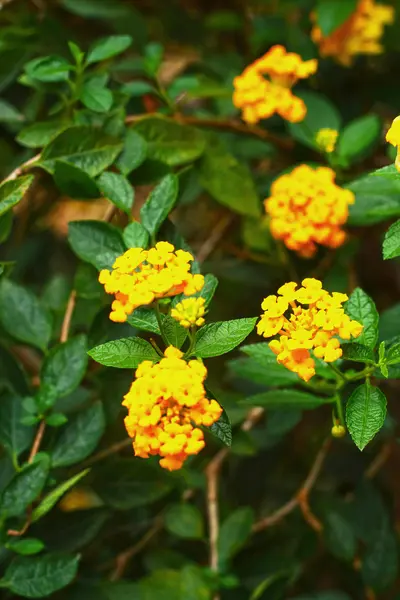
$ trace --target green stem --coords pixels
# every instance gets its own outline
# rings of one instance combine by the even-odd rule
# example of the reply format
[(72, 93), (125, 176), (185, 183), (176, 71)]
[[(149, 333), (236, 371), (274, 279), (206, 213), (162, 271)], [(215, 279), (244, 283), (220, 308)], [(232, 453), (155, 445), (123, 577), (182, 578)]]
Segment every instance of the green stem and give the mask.
[(327, 363), (331, 369), (337, 376), (337, 377), (341, 379), (345, 382), (347, 383), (348, 381), (348, 379), (345, 374), (340, 371), (333, 363)]
[(164, 343), (167, 348), (169, 344), (168, 340), (165, 335), (161, 317), (161, 314), (158, 301), (157, 300), (154, 304), (154, 308), (158, 325), (159, 327), (161, 336)]
[(185, 353), (184, 358), (189, 358), (195, 346), (196, 340), (196, 327), (192, 326), (188, 333), (190, 342), (187, 350)]
[(342, 401), (340, 395), (337, 395), (336, 398), (337, 415), (339, 419), (341, 425), (345, 426), (345, 423), (343, 409)]
[(373, 365), (364, 369), (364, 370), (352, 376), (346, 376), (346, 381), (349, 382), (355, 381), (366, 378), (369, 378), (370, 376), (374, 371), (377, 367), (377, 365)]

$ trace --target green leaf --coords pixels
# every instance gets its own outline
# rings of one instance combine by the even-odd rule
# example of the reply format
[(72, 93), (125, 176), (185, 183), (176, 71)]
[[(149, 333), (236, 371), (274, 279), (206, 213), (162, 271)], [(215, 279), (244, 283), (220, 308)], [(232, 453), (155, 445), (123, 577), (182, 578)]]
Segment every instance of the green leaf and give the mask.
[(122, 175), (111, 172), (103, 172), (97, 181), (101, 191), (105, 197), (121, 210), (130, 215), (134, 200), (134, 189), (128, 180)]
[(200, 291), (193, 295), (193, 297), (197, 297), (204, 298), (205, 302), (205, 307), (208, 307), (215, 293), (218, 286), (218, 279), (214, 275), (210, 274), (206, 274), (204, 278), (204, 286)]
[(165, 336), (169, 344), (177, 348), (181, 348), (186, 339), (188, 334), (187, 330), (183, 327), (174, 319), (168, 315), (162, 315), (162, 322)]
[(379, 316), (373, 301), (361, 288), (356, 288), (345, 305), (345, 311), (348, 316), (362, 324), (363, 324), (364, 328), (360, 336), (356, 338), (356, 343), (361, 344), (373, 349), (377, 342), (378, 336)]
[(85, 107), (97, 113), (107, 113), (111, 108), (114, 100), (112, 91), (103, 85), (103, 78), (93, 77), (84, 83), (79, 94), (79, 99)]
[(53, 413), (45, 417), (45, 421), (48, 426), (53, 427), (60, 427), (60, 426), (65, 424), (68, 420), (68, 418), (62, 413), (53, 412)]
[(381, 177), (376, 177), (375, 174), (370, 174), (354, 181), (345, 187), (354, 192), (356, 199), (354, 204), (350, 206), (348, 225), (360, 226), (376, 224), (391, 218), (400, 216), (400, 177), (393, 179)]
[(29, 78), (35, 80), (46, 83), (60, 82), (68, 80), (68, 73), (71, 69), (72, 66), (66, 60), (61, 57), (55, 56), (46, 57), (34, 59), (26, 63), (24, 68), (26, 73)]
[(20, 422), (27, 413), (24, 407), (21, 398), (8, 394), (0, 397), (0, 443), (4, 446), (11, 456), (15, 455), (17, 457), (25, 450), (29, 447), (33, 439), (34, 428), (29, 426), (24, 425)]
[(157, 95), (157, 91), (153, 85), (146, 81), (142, 81), (137, 80), (129, 82), (122, 85), (121, 92), (130, 96), (131, 97), (140, 97), (144, 95), (149, 93)]
[(68, 232), (68, 240), (74, 252), (83, 260), (93, 265), (98, 269), (110, 269), (118, 256), (122, 255), (125, 251), (125, 246), (119, 229), (107, 223), (96, 221), (84, 220), (86, 221), (74, 221), (69, 223)]
[(29, 538), (19, 539), (17, 538), (7, 543), (7, 548), (18, 554), (23, 555), (32, 555), (36, 554), (40, 552), (45, 548), (44, 544), (41, 540), (34, 538)]
[(24, 128), (19, 132), (16, 138), (17, 142), (24, 146), (31, 148), (36, 148), (45, 146), (51, 142), (56, 136), (68, 127), (68, 122), (59, 119), (57, 120), (38, 122)]
[(28, 598), (40, 598), (52, 595), (56, 591), (65, 587), (72, 582), (76, 575), (79, 561), (79, 555), (71, 556), (64, 554), (47, 554), (29, 558), (23, 557), (15, 558), (7, 568), (2, 581), (12, 593)]
[(316, 12), (317, 18), (317, 22), (322, 31), (324, 38), (328, 36), (341, 26), (356, 10), (358, 0), (340, 0), (340, 3), (335, 0), (319, 0)]
[(54, 164), (54, 181), (61, 192), (72, 198), (83, 199), (92, 199), (100, 197), (99, 190), (94, 180), (83, 170), (75, 165), (64, 160), (56, 160)]
[(197, 334), (196, 342), (193, 353), (196, 357), (207, 358), (221, 355), (231, 351), (243, 341), (251, 332), (254, 328), (257, 318), (244, 318), (235, 320), (212, 323), (204, 326)]
[(16, 108), (6, 101), (0, 98), (0, 122), (7, 123), (12, 123), (24, 121), (24, 117)]
[(48, 493), (40, 503), (33, 511), (31, 517), (31, 521), (33, 522), (37, 521), (47, 514), (55, 505), (64, 494), (89, 473), (90, 469), (86, 469), (84, 470), (58, 485), (55, 489)]
[(92, 45), (88, 52), (86, 62), (88, 65), (93, 63), (103, 61), (122, 53), (132, 44), (132, 37), (128, 35), (117, 35), (104, 38), (97, 41)]
[(140, 119), (133, 127), (134, 131), (147, 141), (147, 154), (148, 158), (162, 162), (173, 167), (192, 162), (201, 156), (205, 148), (205, 136), (201, 131), (193, 127), (186, 125), (182, 125), (174, 121), (165, 118), (161, 116), (151, 116)]
[(91, 349), (88, 353), (95, 361), (105, 366), (112, 367), (134, 369), (144, 360), (151, 360), (154, 362), (158, 361), (160, 357), (148, 341), (133, 336), (132, 338), (125, 338), (108, 342)]
[(400, 303), (392, 306), (381, 313), (379, 322), (380, 334), (379, 338), (382, 340), (389, 340), (396, 336), (400, 336)]
[[(7, 240), (12, 230), (13, 222), (13, 212), (10, 210), (0, 217), (0, 245)], [(4, 274), (5, 268), (6, 263), (2, 262), (0, 264), (0, 276)]]
[(299, 123), (288, 123), (288, 128), (290, 133), (294, 138), (310, 148), (318, 150), (318, 145), (316, 141), (316, 135), (319, 130), (325, 128), (330, 128), (339, 131), (341, 123), (341, 118), (340, 114), (334, 105), (326, 98), (322, 95), (311, 91), (301, 92), (296, 92), (296, 96), (300, 97), (305, 103), (307, 107), (307, 113), (303, 121)]
[(147, 155), (147, 143), (142, 136), (132, 129), (128, 129), (125, 136), (123, 149), (116, 162), (117, 165), (122, 174), (126, 176), (143, 163)]
[(204, 534), (204, 530), (202, 514), (197, 507), (187, 503), (172, 504), (167, 510), (165, 516), (165, 524), (168, 531), (174, 535), (186, 539), (201, 539)]
[(389, 346), (387, 352), (385, 361), (387, 365), (392, 365), (400, 362), (400, 342), (396, 342)]
[(389, 228), (385, 235), (383, 243), (383, 257), (385, 260), (393, 258), (400, 256), (400, 219), (393, 224)]
[(340, 133), (336, 152), (343, 166), (347, 166), (359, 159), (364, 158), (367, 152), (378, 139), (381, 131), (381, 120), (377, 115), (371, 114), (356, 119), (349, 123)]
[(230, 420), (228, 415), (224, 409), (219, 419), (208, 428), (209, 431), (226, 446), (229, 447), (232, 445), (232, 428)]
[(223, 569), (228, 562), (244, 545), (247, 541), (251, 533), (254, 517), (252, 508), (240, 508), (229, 515), (223, 522), (220, 529), (218, 541), (218, 550), (220, 567)]
[(149, 242), (149, 234), (140, 222), (134, 221), (126, 226), (123, 232), (123, 239), (128, 249), (129, 248), (142, 248), (147, 249)]
[(155, 237), (161, 225), (168, 216), (176, 202), (178, 194), (178, 179), (176, 175), (167, 174), (152, 191), (145, 203), (142, 207), (140, 213), (142, 224), (150, 234)]
[(127, 322), (132, 326), (140, 330), (146, 331), (160, 335), (160, 330), (155, 312), (154, 310), (150, 308), (141, 307), (134, 310), (132, 314), (128, 316)]
[(369, 174), (370, 177), (374, 176), (381, 177), (388, 179), (400, 181), (400, 174), (394, 164), (380, 168), (370, 173)]
[(58, 397), (62, 397), (67, 395), (77, 388), (85, 373), (87, 365), (87, 341), (85, 335), (80, 335), (54, 347), (46, 357), (41, 373), (41, 383), (49, 385), (56, 391)]
[(319, 397), (309, 393), (295, 390), (289, 390), (284, 389), (280, 390), (272, 390), (259, 393), (248, 397), (242, 402), (256, 406), (267, 407), (271, 408), (290, 409), (296, 408), (303, 409), (311, 409), (326, 404), (331, 403), (332, 399), (328, 397)]
[(386, 397), (380, 389), (372, 386), (367, 382), (355, 388), (348, 401), (346, 408), (346, 421), (351, 437), (359, 449), (363, 450), (381, 428), (383, 425), (386, 415)]
[(341, 345), (343, 352), (343, 359), (351, 361), (361, 362), (369, 364), (375, 364), (375, 356), (373, 350), (369, 347), (359, 343), (355, 342), (356, 343), (346, 343)]
[(290, 600), (351, 600), (349, 596), (343, 592), (339, 591), (325, 591), (323, 592), (318, 592), (310, 594), (305, 595), (297, 596)]
[(347, 561), (353, 560), (357, 547), (357, 541), (353, 530), (349, 521), (340, 510), (330, 509), (323, 521), (323, 529), (324, 539), (328, 549), (337, 558)]
[(0, 321), (3, 327), (13, 338), (26, 343), (43, 350), (47, 348), (51, 335), (51, 320), (50, 315), (33, 293), (23, 287), (18, 285), (10, 280), (3, 278), (0, 283)]
[(365, 585), (370, 587), (379, 593), (393, 584), (397, 577), (398, 569), (398, 552), (396, 535), (394, 529), (386, 518), (382, 523), (374, 538), (372, 543), (368, 545), (362, 558), (361, 573)]
[(244, 163), (237, 160), (225, 147), (216, 136), (210, 136), (208, 145), (198, 165), (198, 177), (200, 185), (218, 202), (241, 215), (260, 217), (260, 200), (249, 169)]
[(98, 444), (105, 430), (105, 420), (103, 408), (101, 402), (97, 401), (88, 408), (80, 412), (67, 423), (62, 429), (51, 454), (52, 467), (70, 466), (83, 460), (89, 456)]
[(101, 131), (91, 127), (83, 126), (75, 126), (69, 128), (62, 132), (47, 145), (42, 152), (40, 160), (37, 164), (49, 172), (53, 174), (56, 160), (64, 160), (73, 164), (85, 171), (90, 177), (95, 177), (112, 164), (122, 149), (122, 143), (118, 138), (104, 135)]
[(46, 482), (49, 473), (50, 463), (48, 455), (42, 455), (35, 463), (29, 464), (17, 473), (3, 491), (0, 500), (0, 512), (7, 517), (19, 516), (24, 513), (25, 509), (38, 497)]
[(33, 176), (29, 175), (25, 175), (4, 183), (0, 185), (0, 216), (7, 212), (21, 201), (33, 180)]

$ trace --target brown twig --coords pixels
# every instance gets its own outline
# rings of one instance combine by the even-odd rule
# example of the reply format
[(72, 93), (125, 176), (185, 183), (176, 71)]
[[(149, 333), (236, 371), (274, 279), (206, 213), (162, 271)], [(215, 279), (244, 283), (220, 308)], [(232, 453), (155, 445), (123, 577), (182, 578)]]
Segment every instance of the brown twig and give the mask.
[(19, 166), (10, 173), (3, 181), (4, 184), (4, 182), (13, 180), (20, 176), (24, 171), (32, 166), (35, 162), (39, 160), (41, 155), (37, 154), (35, 156)]
[(226, 231), (234, 220), (234, 214), (227, 214), (220, 219), (216, 224), (212, 230), (208, 238), (204, 241), (199, 250), (196, 257), (198, 262), (201, 263), (207, 259), (223, 236)]
[(46, 425), (44, 420), (43, 419), (40, 423), (33, 442), (30, 453), (29, 457), (28, 462), (31, 463), (38, 452), (44, 435)]
[(373, 479), (377, 474), (386, 462), (390, 456), (392, 452), (392, 447), (389, 441), (382, 446), (380, 450), (364, 473), (364, 477), (368, 479)]
[(68, 339), (71, 322), (72, 317), (76, 301), (76, 291), (72, 290), (69, 296), (65, 313), (61, 329), (60, 342), (63, 343), (67, 341)]
[(118, 452), (123, 449), (127, 447), (132, 445), (132, 440), (128, 437), (102, 450), (95, 454), (80, 465), (80, 468), (86, 468), (107, 457)]

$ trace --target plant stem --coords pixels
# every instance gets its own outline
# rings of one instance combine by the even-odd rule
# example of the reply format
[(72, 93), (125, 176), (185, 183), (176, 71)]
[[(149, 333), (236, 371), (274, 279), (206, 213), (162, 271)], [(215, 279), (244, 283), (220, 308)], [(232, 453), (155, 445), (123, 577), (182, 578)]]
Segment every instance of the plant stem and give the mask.
[(192, 326), (188, 333), (190, 341), (189, 347), (185, 353), (184, 358), (189, 358), (195, 346), (196, 338), (196, 327)]
[(336, 397), (337, 417), (338, 415), (339, 420), (341, 425), (345, 426), (345, 423), (343, 409), (342, 401), (340, 396), (339, 393)]
[(162, 339), (166, 347), (170, 346), (169, 345), (168, 339), (166, 338), (162, 322), (160, 309), (158, 301), (157, 300), (154, 304), (154, 308), (157, 320), (157, 321)]
[(347, 383), (348, 381), (348, 380), (347, 376), (343, 373), (332, 363), (327, 363), (331, 369), (336, 375)]

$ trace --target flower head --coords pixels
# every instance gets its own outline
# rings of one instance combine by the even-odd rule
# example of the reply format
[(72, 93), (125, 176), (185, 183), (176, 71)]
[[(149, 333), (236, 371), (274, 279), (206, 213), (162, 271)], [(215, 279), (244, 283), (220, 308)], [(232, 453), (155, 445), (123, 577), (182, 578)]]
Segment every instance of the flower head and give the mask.
[(397, 148), (397, 154), (395, 162), (396, 169), (400, 172), (400, 115), (394, 119), (394, 120), (386, 135), (386, 141)]
[(148, 250), (133, 247), (115, 260), (112, 271), (102, 270), (99, 276), (99, 280), (107, 293), (115, 295), (115, 299), (112, 304), (111, 320), (118, 322), (124, 322), (127, 318), (137, 307), (149, 304), (156, 299), (168, 297), (182, 293), (189, 296), (201, 290), (204, 284), (204, 276), (190, 273), (190, 264), (194, 257), (188, 252), (181, 250), (175, 250), (173, 245), (167, 242), (158, 242), (155, 247)]
[(203, 383), (207, 375), (206, 367), (199, 360), (185, 361), (181, 351), (171, 346), (165, 350), (164, 356), (158, 364), (154, 364), (149, 361), (143, 361), (136, 371), (136, 378), (124, 399), (123, 405), (128, 408), (128, 414), (125, 419), (125, 424), (128, 434), (133, 440), (133, 446), (136, 456), (147, 458), (151, 455), (161, 456), (160, 465), (169, 470), (179, 469), (187, 457), (199, 453), (205, 446), (203, 431), (197, 426), (210, 426), (220, 418), (222, 409), (216, 401), (207, 399)]
[[(283, 285), (278, 291), (278, 296), (267, 296), (262, 305), (264, 312), (257, 326), (257, 333), (267, 338), (279, 334), (279, 339), (274, 339), (268, 345), (277, 356), (277, 361), (290, 370), (298, 374), (303, 380), (308, 381), (315, 373), (315, 361), (311, 353), (316, 357), (328, 362), (333, 362), (342, 356), (342, 351), (338, 337), (348, 340), (352, 337), (356, 338), (361, 334), (363, 326), (345, 314), (342, 305), (348, 298), (346, 294), (335, 293), (331, 294), (323, 289), (321, 281), (310, 278), (302, 280), (302, 286), (297, 289), (297, 284), (293, 282)], [(277, 315), (276, 306), (283, 308), (281, 314)], [(287, 314), (290, 306), (291, 314)]]
[(183, 327), (188, 328), (192, 326), (196, 326), (199, 327), (203, 325), (205, 321), (204, 317), (205, 313), (205, 299), (200, 297), (198, 298), (187, 298), (178, 303), (171, 311), (171, 316), (179, 322)]
[(304, 257), (310, 257), (314, 255), (317, 249), (317, 244), (333, 248), (340, 246), (345, 241), (346, 235), (341, 226), (346, 223), (348, 216), (348, 206), (354, 202), (355, 198), (353, 193), (336, 185), (334, 181), (336, 175), (332, 169), (325, 167), (321, 167), (314, 169), (306, 165), (301, 165), (288, 174), (279, 177), (271, 186), (271, 196), (264, 201), (265, 208), (271, 219), (270, 224), (271, 232), (274, 238), (282, 240), (288, 248), (297, 252)]
[(315, 140), (317, 144), (321, 150), (327, 153), (331, 153), (335, 150), (337, 139), (339, 134), (337, 130), (332, 129), (328, 128), (323, 128), (318, 131), (316, 135)]
[(306, 112), (306, 106), (301, 99), (293, 95), (291, 89), (299, 79), (307, 78), (317, 71), (317, 60), (302, 61), (299, 55), (287, 52), (283, 46), (276, 45), (272, 47), (266, 54), (247, 67), (242, 74), (234, 79), (234, 87), (233, 102), (236, 107), (242, 109), (242, 119), (251, 124), (257, 123), (259, 120), (268, 118), (276, 113), (290, 122), (298, 122), (304, 119)]
[(376, 4), (375, 0), (359, 0), (355, 12), (340, 26), (326, 37), (316, 22), (316, 13), (312, 13), (311, 17), (314, 23), (310, 38), (319, 46), (321, 56), (334, 56), (342, 65), (349, 66), (353, 63), (355, 56), (361, 54), (374, 55), (383, 53), (383, 47), (380, 41), (384, 31), (384, 26), (393, 22), (394, 18), (394, 8), (386, 5)]

